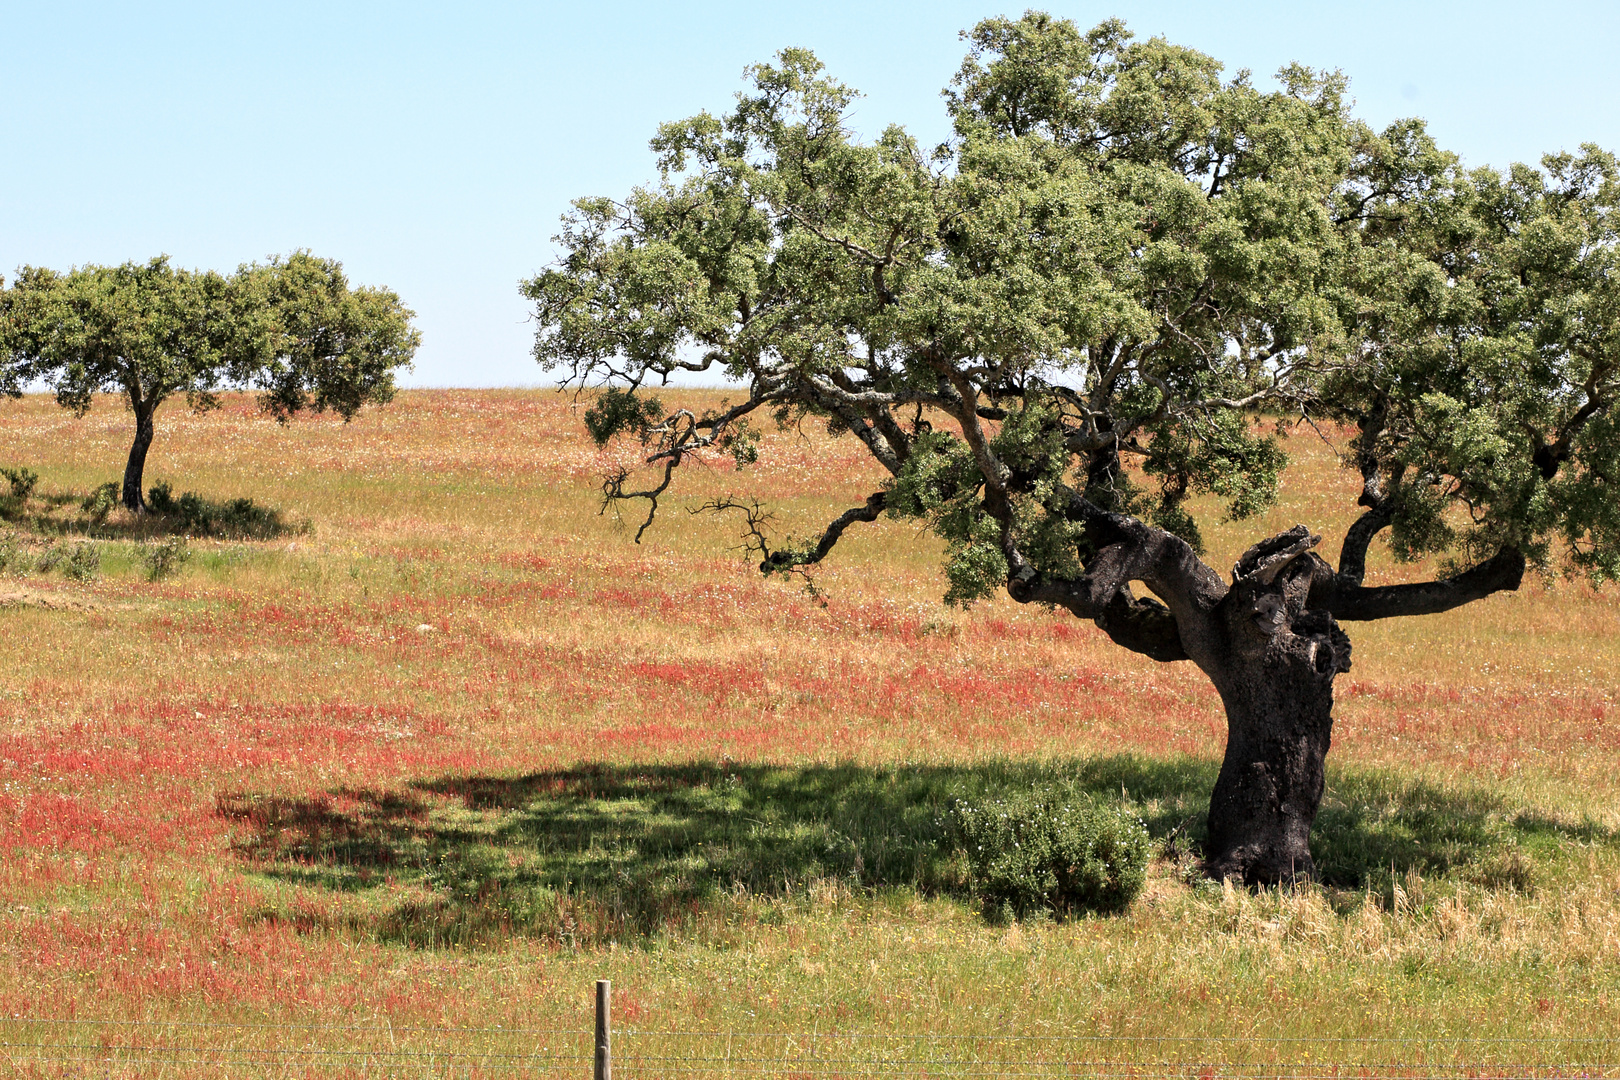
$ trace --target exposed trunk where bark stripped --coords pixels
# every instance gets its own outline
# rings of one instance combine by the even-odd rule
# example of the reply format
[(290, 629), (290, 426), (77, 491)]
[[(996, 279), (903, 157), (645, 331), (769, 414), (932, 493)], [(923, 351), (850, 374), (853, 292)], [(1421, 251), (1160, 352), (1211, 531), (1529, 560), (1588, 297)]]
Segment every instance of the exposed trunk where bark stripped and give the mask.
[[(1518, 589), (1527, 562), (1512, 546), (1454, 577), (1419, 583), (1363, 588), (1365, 545), (1385, 522), (1376, 507), (1352, 528), (1342, 560), (1348, 570), (1337, 574), (1312, 551), (1321, 541), (1301, 524), (1249, 548), (1234, 567), (1230, 586), (1180, 538), (1128, 516), (1110, 513), (1078, 497), (1067, 506), (1071, 520), (1087, 522), (1098, 545), (1082, 577), (1052, 577), (1039, 571), (1014, 546), (1008, 545), (1008, 592), (1017, 602), (1053, 604), (1096, 623), (1114, 642), (1165, 663), (1190, 659), (1208, 676), (1222, 697), (1228, 719), (1227, 751), (1210, 804), (1205, 865), (1211, 876), (1264, 884), (1313, 877), (1316, 869), (1307, 843), (1324, 791), (1324, 760), (1331, 741), (1334, 678), (1351, 667), (1351, 644), (1337, 622), (1443, 612), (1499, 591)], [(1134, 595), (1131, 582), (1145, 584), (1159, 599)]]
[[(1324, 760), (1332, 738), (1333, 678), (1350, 667), (1350, 642), (1329, 612), (1303, 609), (1316, 557), (1302, 552), (1273, 567), (1248, 568), (1240, 561), (1238, 581), (1215, 612), (1221, 640), (1211, 674), (1229, 717), (1227, 750), (1210, 805), (1205, 865), (1213, 878), (1238, 878), (1249, 884), (1269, 884), (1315, 876), (1308, 840), (1324, 790)], [(1244, 561), (1261, 562), (1263, 555)]]
[(1208, 823), (1207, 866), (1212, 878), (1236, 877), (1250, 884), (1284, 882), (1315, 876), (1308, 840), (1324, 789), (1324, 762), (1332, 734), (1332, 684), (1341, 652), (1307, 634), (1305, 647), (1299, 647), (1300, 634), (1285, 630), (1287, 639), (1260, 656), (1235, 656), (1218, 686), (1228, 717), (1227, 751), (1211, 800)]
[(145, 461), (155, 433), (154, 415), (155, 408), (140, 408), (135, 409), (137, 424), (136, 435), (130, 451), (123, 478), (121, 497), (122, 504), (131, 511), (141, 513), (145, 511), (142, 487)]

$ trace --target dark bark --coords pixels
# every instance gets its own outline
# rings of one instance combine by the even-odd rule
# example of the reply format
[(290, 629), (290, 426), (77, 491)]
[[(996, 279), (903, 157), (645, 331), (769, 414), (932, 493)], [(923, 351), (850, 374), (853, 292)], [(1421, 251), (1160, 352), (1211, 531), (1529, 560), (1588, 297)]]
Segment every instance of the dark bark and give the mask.
[[(1351, 667), (1351, 643), (1337, 621), (1444, 611), (1520, 583), (1526, 560), (1512, 548), (1453, 578), (1418, 584), (1368, 588), (1361, 586), (1367, 544), (1386, 523), (1387, 508), (1378, 500), (1352, 529), (1345, 561), (1338, 574), (1313, 552), (1321, 540), (1301, 525), (1253, 546), (1236, 562), (1230, 586), (1175, 535), (1102, 507), (1084, 496), (1071, 495), (1063, 508), (1068, 519), (1084, 525), (1095, 548), (1079, 577), (1059, 578), (1035, 569), (1005, 530), (1009, 594), (1018, 602), (1052, 604), (1093, 622), (1119, 645), (1164, 662), (1191, 659), (1211, 679), (1223, 702), (1229, 727), (1225, 757), (1211, 798), (1204, 866), (1212, 877), (1257, 885), (1289, 882), (1315, 877), (1309, 839), (1325, 788), (1325, 758), (1332, 742), (1334, 679)], [(882, 509), (881, 492), (836, 520), (815, 552), (820, 558), (851, 522), (874, 519)], [(1005, 489), (987, 480), (983, 505), (992, 518), (1011, 521)], [(1131, 583), (1145, 584), (1158, 598), (1138, 597)], [(989, 457), (982, 440), (970, 439), (979, 454)]]
[(1298, 526), (1248, 550), (1233, 569), (1233, 585), (1215, 610), (1199, 665), (1215, 684), (1226, 710), (1226, 752), (1210, 803), (1205, 868), (1213, 878), (1235, 878), (1250, 884), (1272, 884), (1314, 877), (1310, 831), (1322, 799), (1325, 757), (1333, 736), (1333, 678), (1349, 669), (1349, 641), (1329, 613), (1306, 609), (1312, 581), (1326, 565), (1310, 551), (1320, 539)]
[(862, 506), (847, 510), (827, 526), (810, 557), (810, 562), (820, 562), (833, 548), (849, 526), (857, 522), (875, 522), (886, 507), (887, 492), (879, 491), (871, 494)]
[(1176, 618), (1165, 605), (1151, 598), (1134, 596), (1128, 587), (1120, 588), (1099, 611), (1093, 603), (1087, 584), (1052, 580), (1014, 581), (1009, 586), (1010, 595), (1016, 600), (1027, 603), (1047, 603), (1066, 608), (1079, 617), (1089, 618), (1117, 644), (1162, 662), (1190, 659), (1182, 644)]
[(1374, 537), (1391, 523), (1393, 516), (1385, 503), (1381, 502), (1376, 506), (1366, 511), (1348, 528), (1341, 551), (1339, 577), (1341, 583), (1358, 587), (1365, 578), (1367, 552)]
[(1300, 527), (1252, 549), (1237, 566), (1235, 583), (1217, 610), (1220, 662), (1209, 673), (1221, 696), (1228, 720), (1228, 742), (1209, 809), (1206, 869), (1213, 878), (1236, 878), (1252, 885), (1288, 882), (1315, 876), (1308, 840), (1324, 789), (1324, 761), (1331, 742), (1334, 677), (1350, 668), (1351, 644), (1329, 613), (1305, 607), (1312, 581), (1324, 565), (1309, 549), (1317, 542)]
[[(1199, 661), (1221, 695), (1228, 717), (1228, 745), (1210, 805), (1206, 868), (1214, 878), (1237, 877), (1250, 884), (1284, 882), (1315, 875), (1307, 840), (1323, 793), (1325, 756), (1332, 740), (1333, 678), (1350, 668), (1351, 646), (1337, 621), (1439, 613), (1520, 585), (1525, 567), (1524, 555), (1511, 548), (1452, 578), (1415, 584), (1361, 588), (1358, 574), (1337, 573), (1310, 551), (1318, 540), (1300, 526), (1250, 549), (1234, 569), (1234, 584), (1216, 610), (1219, 646), (1211, 662)], [(1366, 541), (1375, 531), (1370, 514), (1359, 523)]]
[[(769, 550), (763, 533), (759, 528), (761, 521), (756, 517), (750, 516), (749, 529), (758, 549), (764, 556), (759, 569), (764, 573), (794, 570), (816, 564), (823, 560), (836, 544), (849, 526), (858, 522), (874, 522), (879, 518), (886, 505), (886, 492), (880, 491), (870, 495), (862, 506), (849, 509), (829, 524), (814, 549), (807, 552), (800, 550)], [(735, 508), (749, 509), (736, 504), (717, 501), (706, 505), (703, 509), (716, 510)]]
[(1309, 603), (1312, 608), (1330, 612), (1337, 620), (1364, 621), (1384, 618), (1441, 613), (1501, 591), (1515, 591), (1521, 583), (1527, 565), (1523, 553), (1507, 547), (1491, 558), (1451, 578), (1411, 584), (1371, 587), (1347, 584), (1342, 575), (1320, 574), (1310, 593)]
[[(1108, 514), (1080, 500), (1074, 509), (1110, 541), (1088, 564), (1086, 577), (1077, 581), (1054, 581), (1017, 565), (1008, 590), (1019, 601), (1053, 603), (1092, 620), (1119, 644), (1163, 661), (1191, 659), (1210, 677), (1222, 698), (1228, 718), (1227, 753), (1210, 805), (1206, 867), (1211, 876), (1257, 884), (1290, 881), (1314, 875), (1308, 837), (1323, 795), (1325, 757), (1331, 741), (1333, 679), (1350, 666), (1350, 644), (1330, 613), (1307, 607), (1313, 583), (1332, 572), (1312, 551), (1320, 539), (1299, 526), (1253, 547), (1237, 563), (1230, 588), (1178, 538), (1125, 516)], [(1145, 583), (1166, 602), (1132, 596), (1130, 581)]]
[(134, 410), (136, 417), (136, 434), (128, 458), (122, 484), (121, 501), (126, 508), (136, 513), (144, 513), (146, 509), (143, 496), (143, 477), (146, 458), (155, 433), (154, 415), (155, 406), (137, 405)]
[[(1329, 613), (1306, 609), (1313, 581), (1327, 568), (1311, 551), (1320, 541), (1301, 525), (1253, 547), (1237, 562), (1230, 588), (1177, 537), (1128, 517), (1105, 513), (1083, 499), (1071, 509), (1108, 542), (1087, 564), (1085, 577), (1077, 581), (1052, 581), (1012, 558), (1011, 596), (1020, 601), (1053, 603), (1092, 620), (1119, 644), (1163, 661), (1191, 658), (1212, 679), (1225, 704), (1229, 731), (1226, 757), (1211, 801), (1206, 864), (1210, 875), (1258, 884), (1308, 878), (1314, 873), (1308, 839), (1323, 793), (1325, 756), (1331, 740), (1333, 678), (1350, 666), (1350, 644)], [(1166, 602), (1134, 598), (1129, 582), (1142, 581)]]

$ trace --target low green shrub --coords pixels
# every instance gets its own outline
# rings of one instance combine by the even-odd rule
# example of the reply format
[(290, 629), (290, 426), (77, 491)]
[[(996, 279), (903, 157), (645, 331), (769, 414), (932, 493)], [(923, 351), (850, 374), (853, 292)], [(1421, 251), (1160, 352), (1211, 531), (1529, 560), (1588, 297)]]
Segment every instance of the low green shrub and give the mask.
[(159, 482), (149, 489), (147, 497), (147, 505), (150, 510), (156, 513), (166, 515), (172, 515), (179, 513), (179, 508), (172, 494), (172, 486), (166, 482)]
[(187, 562), (191, 555), (186, 537), (173, 536), (157, 544), (150, 546), (143, 560), (148, 581), (155, 583), (171, 575)]
[(306, 529), (287, 525), (279, 511), (259, 506), (250, 498), (238, 498), (216, 503), (189, 491), (175, 498), (168, 483), (157, 483), (148, 490), (147, 507), (157, 514), (180, 518), (184, 531), (191, 535), (242, 538), (266, 539)]
[(76, 545), (63, 566), (63, 573), (74, 580), (87, 581), (96, 577), (100, 570), (100, 547), (94, 544), (82, 543)]
[(98, 524), (104, 523), (110, 513), (120, 502), (120, 491), (118, 482), (108, 482), (99, 486), (81, 502), (80, 507)]
[(19, 499), (27, 499), (34, 489), (39, 479), (37, 472), (21, 466), (14, 468), (5, 467), (0, 469), (0, 476), (6, 479), (9, 483), (11, 496)]
[(1022, 918), (1043, 911), (1060, 916), (1085, 912), (1113, 913), (1123, 911), (1144, 887), (1152, 847), (1146, 825), (1115, 810), (1099, 806), (1086, 796), (1053, 786), (1010, 795), (951, 799), (947, 811), (947, 827), (968, 858), (974, 889), (988, 917)]
[(76, 543), (68, 545), (51, 544), (41, 554), (34, 568), (42, 574), (59, 569), (65, 577), (78, 581), (93, 580), (100, 572), (100, 548), (93, 543)]

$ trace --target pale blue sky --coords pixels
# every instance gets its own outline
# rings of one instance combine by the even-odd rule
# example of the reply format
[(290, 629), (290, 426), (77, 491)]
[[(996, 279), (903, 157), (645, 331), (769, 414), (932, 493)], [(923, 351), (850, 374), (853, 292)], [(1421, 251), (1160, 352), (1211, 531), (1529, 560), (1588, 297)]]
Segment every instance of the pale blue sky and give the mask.
[[(122, 262), (167, 251), (180, 265), (222, 268), (300, 247), (343, 260), (354, 282), (393, 286), (415, 310), (426, 339), (409, 385), (520, 385), (547, 381), (527, 354), (531, 333), (516, 282), (547, 264), (558, 217), (577, 195), (623, 193), (652, 174), (646, 143), (658, 122), (729, 105), (743, 68), (790, 44), (813, 48), (838, 78), (866, 92), (855, 121), (868, 134), (898, 121), (931, 142), (947, 132), (939, 92), (962, 59), (958, 31), (989, 14), (1018, 14), (1022, 7), (950, 0), (927, 5), (680, 3), (281, 3), (277, 5), (0, 2), (0, 268)], [(1473, 164), (1504, 164), (1591, 141), (1620, 150), (1620, 3), (1199, 3), (1130, 1), (1049, 5), (1085, 26), (1118, 14), (1140, 35), (1161, 34), (1263, 75), (1292, 60), (1348, 73), (1361, 115), (1377, 124), (1412, 113), (1427, 118), (1438, 139)]]

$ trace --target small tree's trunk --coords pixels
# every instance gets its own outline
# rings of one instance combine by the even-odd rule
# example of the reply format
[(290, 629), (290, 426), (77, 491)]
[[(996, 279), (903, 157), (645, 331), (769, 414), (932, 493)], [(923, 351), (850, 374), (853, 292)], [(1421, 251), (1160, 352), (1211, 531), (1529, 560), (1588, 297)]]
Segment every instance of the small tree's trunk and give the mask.
[(154, 415), (156, 407), (147, 405), (135, 407), (136, 422), (136, 435), (130, 451), (123, 478), (121, 497), (122, 504), (132, 512), (143, 513), (146, 509), (143, 497), (143, 478), (145, 461), (155, 433)]
[(1311, 878), (1316, 872), (1307, 841), (1324, 791), (1324, 761), (1332, 737), (1333, 678), (1350, 667), (1350, 642), (1327, 612), (1301, 610), (1304, 594), (1297, 576), (1293, 582), (1240, 582), (1222, 603), (1218, 614), (1224, 640), (1215, 680), (1228, 716), (1228, 739), (1225, 757), (1210, 803), (1205, 867), (1215, 879), (1237, 878), (1249, 884), (1271, 884)]

